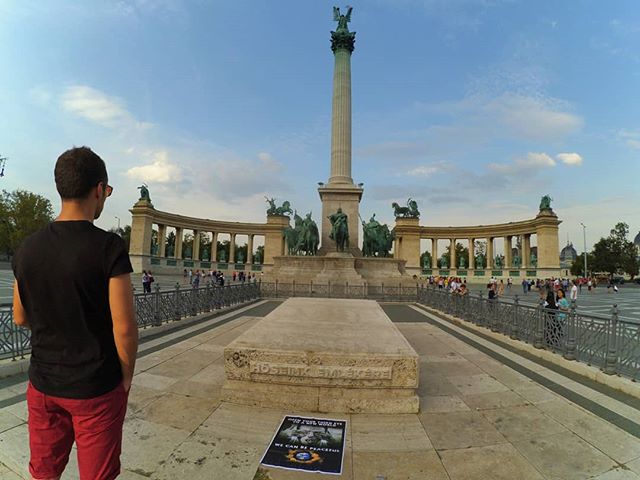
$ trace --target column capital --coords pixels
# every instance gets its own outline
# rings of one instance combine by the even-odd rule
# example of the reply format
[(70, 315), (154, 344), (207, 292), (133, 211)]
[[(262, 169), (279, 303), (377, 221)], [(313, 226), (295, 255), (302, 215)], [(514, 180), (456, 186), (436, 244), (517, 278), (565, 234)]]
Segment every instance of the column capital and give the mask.
[(354, 50), (355, 38), (355, 32), (331, 31), (331, 49), (335, 54), (338, 50), (343, 49), (347, 51), (351, 54)]

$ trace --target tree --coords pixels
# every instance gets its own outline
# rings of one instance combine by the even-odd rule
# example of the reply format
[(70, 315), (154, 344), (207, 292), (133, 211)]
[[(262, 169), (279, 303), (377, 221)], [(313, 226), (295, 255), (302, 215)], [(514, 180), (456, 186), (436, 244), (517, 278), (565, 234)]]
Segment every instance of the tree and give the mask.
[(47, 198), (37, 194), (23, 190), (17, 190), (10, 192), (3, 190), (0, 196), (0, 251), (4, 251), (9, 256), (13, 255), (22, 241), (31, 234), (50, 223), (53, 219), (53, 211), (51, 203)]
[[(109, 231), (117, 234), (124, 240), (126, 247), (127, 251), (129, 250), (131, 234), (131, 225), (126, 225), (120, 228), (116, 227), (110, 228)], [(158, 237), (158, 232), (154, 229), (152, 232), (152, 243), (157, 245)]]
[[(570, 268), (570, 273), (575, 276), (581, 276), (585, 277), (587, 276), (584, 271), (584, 254), (578, 255), (572, 264)], [(594, 257), (592, 253), (587, 253), (587, 268), (593, 270), (594, 261)]]
[(607, 272), (611, 276), (617, 273), (627, 272), (632, 278), (638, 274), (639, 267), (637, 258), (635, 245), (627, 239), (629, 228), (626, 223), (618, 222), (610, 232), (609, 236), (605, 238), (601, 238), (594, 246), (593, 253), (593, 271)]
[(264, 245), (259, 245), (256, 249), (254, 256), (254, 263), (261, 264), (264, 262)]
[(187, 259), (185, 258), (192, 259), (193, 257), (193, 245), (194, 237), (192, 233), (187, 233), (183, 235), (182, 252), (182, 259)]
[(174, 231), (170, 231), (167, 236), (165, 253), (166, 257), (171, 257), (174, 255), (175, 249), (176, 239), (176, 235)]

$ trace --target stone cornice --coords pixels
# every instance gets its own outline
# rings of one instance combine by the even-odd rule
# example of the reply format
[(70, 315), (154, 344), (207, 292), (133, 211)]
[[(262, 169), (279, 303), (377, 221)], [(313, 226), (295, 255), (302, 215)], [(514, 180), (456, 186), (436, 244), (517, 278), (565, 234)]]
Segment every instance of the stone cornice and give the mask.
[(395, 228), (396, 234), (418, 234), (421, 238), (452, 239), (450, 238), (463, 239), (472, 238), (479, 239), (493, 237), (498, 237), (535, 234), (541, 227), (556, 228), (561, 222), (555, 214), (540, 214), (533, 219), (521, 221), (498, 224), (467, 226), (450, 226), (444, 227), (411, 225), (407, 225), (402, 222), (397, 223)]
[(340, 49), (345, 49), (351, 53), (354, 51), (355, 37), (355, 32), (341, 32), (331, 31), (331, 48), (334, 53)]
[(177, 227), (191, 230), (191, 229), (204, 232), (231, 233), (244, 235), (249, 234), (264, 235), (270, 232), (278, 231), (282, 231), (282, 226), (277, 224), (223, 221), (190, 217), (172, 213), (157, 210), (147, 205), (136, 204), (130, 211), (133, 216), (146, 216), (151, 217), (154, 223), (171, 227)]

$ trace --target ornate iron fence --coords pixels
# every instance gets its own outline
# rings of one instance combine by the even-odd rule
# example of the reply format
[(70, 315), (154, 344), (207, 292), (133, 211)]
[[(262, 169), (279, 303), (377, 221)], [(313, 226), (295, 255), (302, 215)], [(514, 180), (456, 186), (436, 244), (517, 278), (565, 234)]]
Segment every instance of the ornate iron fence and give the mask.
[(576, 360), (599, 367), (607, 374), (620, 374), (635, 380), (640, 379), (640, 323), (619, 320), (615, 304), (609, 317), (589, 314), (578, 311), (574, 302), (568, 311), (545, 309), (542, 303), (537, 306), (520, 304), (517, 294), (513, 302), (505, 302), (471, 294), (463, 296), (452, 294), (444, 290), (422, 286), (392, 285), (369, 285), (274, 283), (258, 283), (262, 298), (313, 297), (342, 298), (356, 298), (413, 303), (418, 303), (508, 336), (513, 339), (520, 340), (539, 348), (547, 349), (561, 355), (568, 360)]
[[(260, 287), (255, 283), (229, 285), (224, 287), (209, 285), (196, 288), (181, 288), (177, 284), (174, 290), (161, 291), (158, 286), (153, 293), (138, 293), (134, 295), (135, 318), (139, 328), (145, 328), (179, 320), (183, 318), (222, 309), (252, 301), (260, 298)], [(30, 331), (16, 326), (13, 322), (12, 305), (0, 305), (0, 359), (10, 358), (15, 359), (20, 358), (30, 352)]]

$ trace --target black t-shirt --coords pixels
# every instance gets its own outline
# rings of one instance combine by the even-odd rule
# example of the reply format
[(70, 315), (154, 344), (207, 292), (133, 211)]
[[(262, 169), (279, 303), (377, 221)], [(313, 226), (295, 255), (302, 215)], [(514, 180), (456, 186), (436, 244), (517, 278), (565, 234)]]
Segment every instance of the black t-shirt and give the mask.
[(36, 389), (46, 394), (66, 398), (93, 398), (114, 389), (123, 379), (114, 339), (108, 292), (109, 278), (133, 271), (124, 242), (117, 234), (104, 231), (88, 221), (57, 221), (36, 232), (23, 241), (12, 262), (13, 271), (18, 283), (21, 301), (31, 328), (32, 352), (28, 378)]

